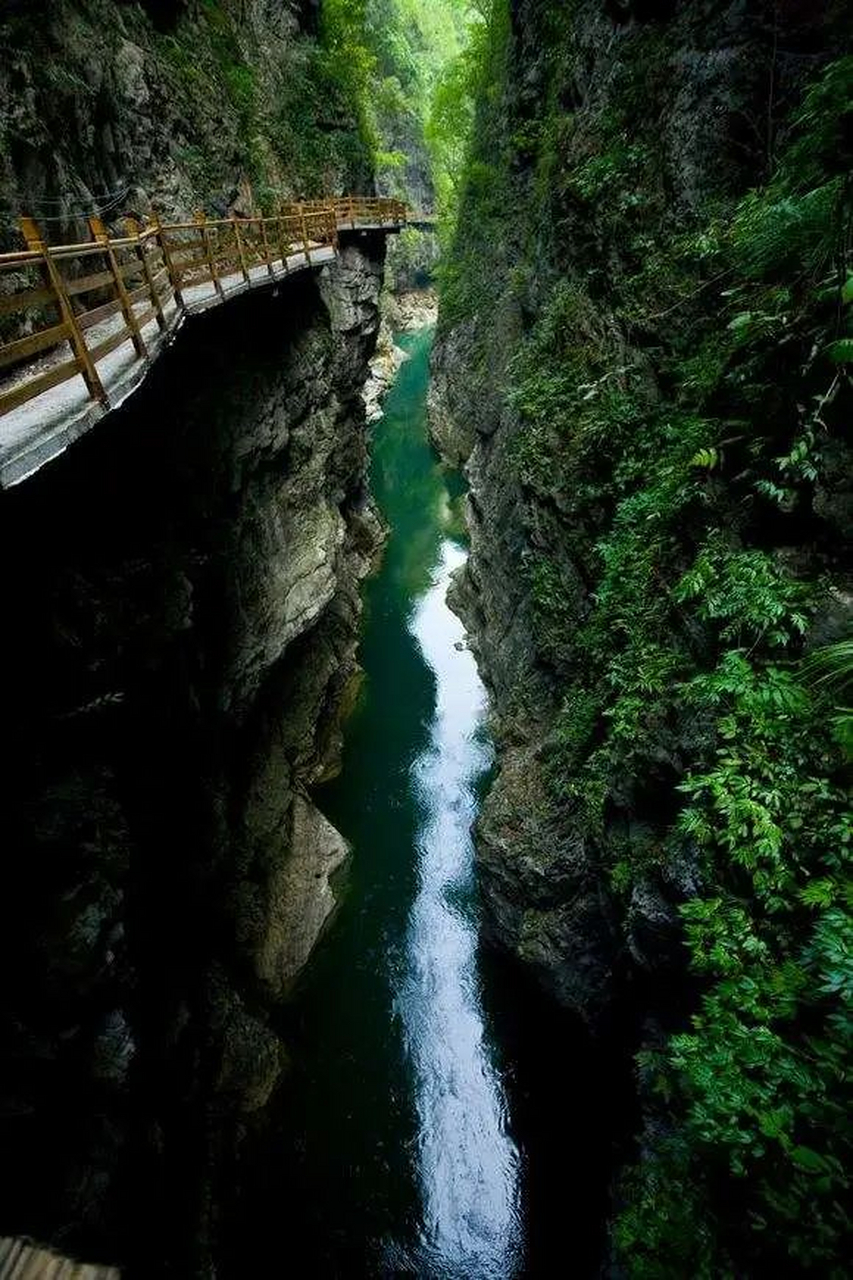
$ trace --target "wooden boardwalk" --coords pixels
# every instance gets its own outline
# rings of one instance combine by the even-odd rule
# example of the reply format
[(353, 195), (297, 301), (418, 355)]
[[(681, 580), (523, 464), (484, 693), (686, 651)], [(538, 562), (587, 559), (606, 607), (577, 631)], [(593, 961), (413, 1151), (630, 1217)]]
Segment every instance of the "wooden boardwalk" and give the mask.
[(46, 245), (34, 220), (20, 219), (26, 250), (0, 255), (0, 378), (0, 446), (0, 488), (16, 484), (49, 462), (140, 386), (157, 355), (170, 343), (186, 317), (219, 305), (249, 290), (266, 287), (300, 270), (317, 268), (336, 258), (341, 233), (371, 230), (392, 233), (408, 225), (428, 227), (432, 219), (413, 213), (399, 200), (350, 196), (331, 200), (287, 205), (275, 216), (210, 220), (200, 213), (190, 222), (163, 224), (158, 219), (143, 227), (127, 218), (123, 237), (110, 236), (99, 218), (90, 219), (91, 240), (78, 244)]
[(120, 1280), (120, 1272), (112, 1267), (78, 1263), (21, 1239), (0, 1237), (0, 1280)]

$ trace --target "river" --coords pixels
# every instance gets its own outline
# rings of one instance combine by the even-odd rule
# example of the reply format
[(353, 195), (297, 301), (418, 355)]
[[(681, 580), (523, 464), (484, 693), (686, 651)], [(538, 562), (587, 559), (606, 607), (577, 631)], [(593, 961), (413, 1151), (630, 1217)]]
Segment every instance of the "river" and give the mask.
[(442, 467), (426, 439), (426, 400), (431, 332), (401, 338), (408, 352), (373, 438), (373, 487), (390, 531), (380, 572), (368, 582), (361, 659), (366, 678), (357, 707), (346, 726), (342, 774), (317, 792), (317, 801), (353, 847), (339, 914), (315, 953), (282, 1028), (293, 1059), (272, 1124), (254, 1147), (235, 1222), (243, 1261), (281, 1259), (289, 1264), (269, 1274), (346, 1278), (412, 1276), (449, 1280), (508, 1280), (521, 1275), (550, 1275), (571, 1223), (570, 1266), (559, 1275), (595, 1275), (605, 1212), (608, 1127), (591, 1117), (589, 1100), (601, 1087), (596, 1063), (576, 1031), (479, 945), (479, 915), (471, 828), (492, 762), (485, 693), (460, 623), (445, 603), (449, 579), (466, 557), (461, 517), (462, 480)]

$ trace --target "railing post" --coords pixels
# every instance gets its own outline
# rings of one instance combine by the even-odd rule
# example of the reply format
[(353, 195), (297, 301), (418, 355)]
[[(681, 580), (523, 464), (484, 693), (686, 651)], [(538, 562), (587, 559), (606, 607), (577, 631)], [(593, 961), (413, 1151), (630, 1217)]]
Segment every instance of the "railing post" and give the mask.
[(332, 205), (328, 207), (327, 216), (327, 224), (330, 236), (330, 242), (336, 255), (338, 254), (339, 240), (339, 234), (336, 207)]
[(205, 211), (198, 210), (195, 215), (194, 220), (199, 228), (200, 239), (216, 292), (220, 299), (224, 301), (224, 292), (217, 271), (215, 258), (212, 249)]
[(182, 294), (180, 275), (172, 260), (169, 246), (160, 217), (155, 213), (153, 217), (153, 224), (156, 230), (156, 235), (168, 274), (175, 300), (180, 309), (185, 311), (185, 305)]
[(130, 330), (133, 345), (138, 357), (143, 359), (147, 358), (147, 349), (123, 279), (122, 270), (112, 246), (106, 229), (99, 216), (92, 215), (88, 220), (92, 236), (102, 248), (114, 280), (117, 296), (127, 325)]
[(108, 409), (109, 400), (77, 322), (64, 282), (35, 221), (27, 217), (22, 217), (19, 222), (28, 250), (40, 254), (43, 259), (45, 278), (55, 296), (57, 308), (64, 323), (68, 325), (70, 344), (90, 397)]
[(236, 214), (232, 214), (231, 217), (237, 251), (244, 282), (248, 285), (250, 284), (250, 277), (247, 268), (243, 243), (239, 225), (239, 219)]
[(133, 217), (126, 217), (124, 221), (128, 235), (136, 239), (136, 250), (146, 281), (159, 329), (163, 331), (166, 327), (166, 321), (161, 302), (148, 261), (148, 256), (139, 238), (140, 228), (139, 223)]
[(286, 237), (284, 221), (285, 215), (280, 207), (277, 217), (279, 247), (280, 249), (283, 273), (287, 272), (288, 243)]
[(300, 222), (304, 252), (306, 263), (309, 267), (311, 266), (310, 245), (308, 232), (307, 219), (304, 206), (300, 205)]
[(348, 204), (349, 218), (351, 225), (352, 230), (356, 230), (355, 213), (355, 207), (353, 195), (348, 196)]
[(265, 260), (270, 277), (274, 277), (274, 273), (271, 254), (267, 235), (266, 224), (266, 220), (262, 215), (258, 218), (260, 226)]

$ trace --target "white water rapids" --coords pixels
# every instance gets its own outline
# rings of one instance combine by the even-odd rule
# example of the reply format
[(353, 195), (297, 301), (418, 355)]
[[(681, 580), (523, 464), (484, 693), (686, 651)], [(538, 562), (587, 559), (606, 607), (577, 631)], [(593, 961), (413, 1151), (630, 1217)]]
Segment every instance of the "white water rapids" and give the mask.
[(420, 818), (417, 843), (419, 885), (407, 928), (404, 975), (396, 997), (413, 1071), (418, 1127), (417, 1167), (422, 1199), (421, 1255), (411, 1261), (418, 1275), (453, 1280), (506, 1280), (519, 1272), (522, 1248), (519, 1208), (519, 1156), (507, 1129), (507, 1108), (502, 1083), (488, 1050), (477, 962), (477, 928), (473, 905), (473, 852), (471, 827), (477, 812), (476, 785), (490, 764), (490, 750), (481, 731), (485, 710), (485, 691), (464, 640), (464, 629), (445, 601), (451, 575), (465, 560), (465, 551), (445, 539), (430, 587), (414, 607), (408, 626), (436, 680), (436, 701), (429, 742), (412, 767), (411, 783)]

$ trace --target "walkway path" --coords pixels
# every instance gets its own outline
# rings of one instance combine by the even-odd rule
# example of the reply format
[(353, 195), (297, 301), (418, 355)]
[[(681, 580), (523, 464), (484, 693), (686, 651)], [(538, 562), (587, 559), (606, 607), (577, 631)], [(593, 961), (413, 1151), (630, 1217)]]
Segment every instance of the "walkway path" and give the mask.
[(430, 217), (412, 214), (400, 201), (370, 197), (346, 197), (333, 200), (290, 205), (274, 216), (210, 221), (200, 214), (192, 222), (164, 225), (157, 221), (144, 228), (129, 220), (125, 237), (110, 237), (99, 219), (90, 219), (93, 239), (85, 244), (46, 246), (32, 220), (20, 219), (28, 250), (0, 256), (0, 369), (11, 370), (0, 386), (0, 487), (9, 487), (29, 477), (126, 400), (144, 380), (157, 356), (170, 344), (186, 318), (254, 289), (265, 288), (300, 270), (317, 268), (337, 257), (340, 233), (359, 231), (397, 232), (407, 225), (431, 226)]
[(78, 1263), (19, 1239), (0, 1237), (0, 1280), (119, 1280), (119, 1272), (111, 1267)]

